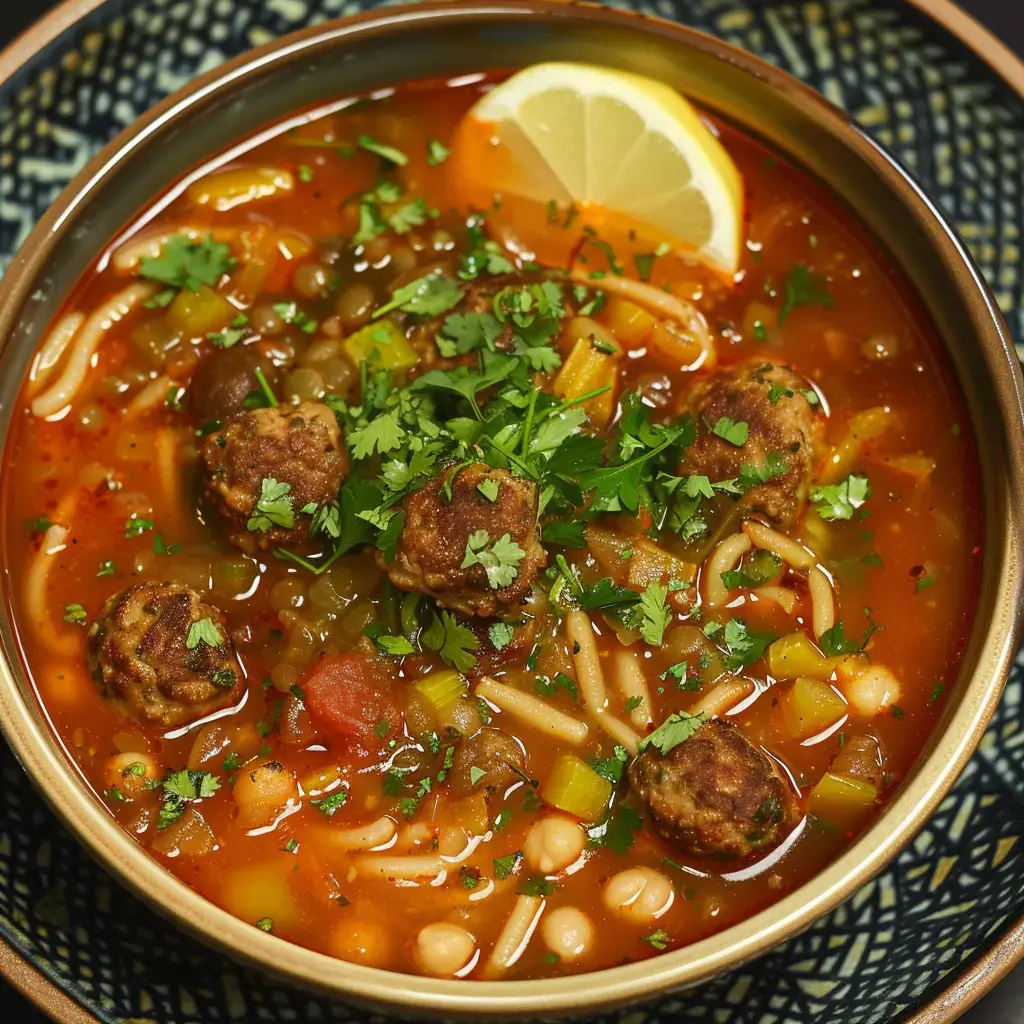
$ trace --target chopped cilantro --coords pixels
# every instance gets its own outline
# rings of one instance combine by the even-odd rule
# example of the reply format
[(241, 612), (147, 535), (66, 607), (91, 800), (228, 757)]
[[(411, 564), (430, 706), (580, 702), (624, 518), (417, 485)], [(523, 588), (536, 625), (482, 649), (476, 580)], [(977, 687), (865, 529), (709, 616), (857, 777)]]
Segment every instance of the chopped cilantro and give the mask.
[(261, 482), (261, 493), (247, 522), (247, 530), (265, 533), (273, 526), (289, 529), (295, 526), (295, 515), (293, 505), (293, 500), (290, 496), (291, 486), (288, 482), (280, 482), (273, 478), (263, 478)]
[(223, 275), (229, 272), (237, 262), (230, 256), (229, 245), (214, 242), (212, 235), (199, 242), (194, 242), (184, 235), (174, 235), (168, 239), (157, 257), (144, 257), (139, 263), (139, 275), (175, 288), (198, 292), (203, 286), (211, 287), (217, 284)]
[(222, 647), (225, 641), (216, 625), (211, 618), (208, 616), (191, 623), (186, 641), (187, 649), (192, 650), (198, 647), (200, 643), (216, 648)]
[(178, 820), (184, 812), (188, 802), (211, 797), (220, 789), (220, 782), (218, 778), (206, 772), (186, 768), (169, 774), (161, 782), (163, 793), (163, 803), (158, 816), (158, 829), (165, 829)]
[(440, 165), (447, 159), (450, 154), (450, 149), (444, 143), (434, 138), (430, 138), (427, 144), (427, 161), (430, 166), (435, 167)]
[(704, 714), (691, 715), (685, 712), (674, 712), (654, 731), (642, 739), (638, 745), (638, 750), (642, 752), (649, 746), (653, 746), (664, 755), (696, 733), (705, 722)]
[(311, 799), (310, 803), (326, 816), (331, 817), (347, 802), (349, 792), (345, 789), (340, 789), (320, 799)]
[(514, 627), (510, 624), (502, 622), (494, 622), (488, 628), (488, 636), (495, 650), (500, 651), (510, 644), (514, 635)]
[(460, 623), (452, 613), (443, 610), (436, 614), (430, 626), (422, 632), (421, 639), (424, 645), (435, 651), (447, 662), (461, 672), (468, 671), (476, 661), (472, 653), (479, 648), (479, 640), (473, 631)]
[(660, 928), (649, 935), (641, 937), (641, 941), (646, 942), (657, 950), (662, 951), (668, 948), (670, 941), (670, 937), (664, 928)]
[(124, 537), (129, 538), (139, 537), (143, 532), (155, 529), (155, 524), (150, 520), (132, 515), (126, 522), (124, 528)]
[(363, 149), (381, 158), (399, 166), (404, 166), (409, 162), (406, 154), (394, 147), (379, 142), (367, 135), (361, 135), (358, 140), (358, 145)]
[(467, 568), (478, 564), (483, 566), (490, 587), (495, 590), (507, 588), (517, 578), (520, 564), (525, 557), (525, 551), (506, 533), (492, 543), (486, 530), (477, 530), (470, 534), (466, 544), (465, 555), (460, 568)]
[(493, 858), (493, 863), (496, 879), (500, 881), (504, 880), (517, 873), (522, 860), (523, 854), (519, 851), (497, 858)]
[(78, 625), (84, 625), (87, 620), (87, 614), (85, 609), (81, 604), (74, 603), (65, 605), (64, 615), (63, 617), (65, 622)]
[(643, 819), (637, 811), (627, 805), (619, 804), (606, 817), (602, 822), (588, 830), (589, 845), (594, 848), (608, 847), (620, 856), (625, 856), (635, 841), (635, 833), (643, 828)]
[(846, 520), (852, 519), (855, 511), (863, 506), (871, 494), (867, 476), (852, 474), (836, 485), (826, 485), (814, 488), (811, 493), (811, 501), (816, 502), (815, 509), (823, 521)]
[(478, 782), (488, 774), (485, 770), (475, 765), (471, 766), (469, 773), (471, 784), (474, 788)]
[(432, 273), (415, 280), (395, 290), (390, 301), (374, 311), (373, 318), (377, 318), (395, 309), (423, 316), (438, 316), (446, 312), (457, 304), (462, 296), (462, 287), (456, 282), (442, 274)]
[(546, 878), (542, 876), (531, 876), (524, 879), (518, 888), (517, 892), (522, 895), (545, 898), (551, 896), (558, 887), (556, 882), (552, 879)]
[(749, 425), (744, 421), (735, 421), (724, 415), (718, 419), (714, 425), (710, 427), (712, 433), (736, 447), (742, 447), (746, 442), (749, 435)]
[(599, 775), (613, 783), (621, 782), (629, 756), (625, 748), (618, 745), (614, 747), (612, 758), (596, 759), (589, 762), (590, 767)]
[(792, 311), (798, 307), (815, 304), (825, 308), (832, 308), (832, 296), (827, 287), (827, 280), (825, 276), (814, 272), (804, 265), (796, 265), (790, 271), (785, 281), (783, 301), (778, 314), (778, 326), (783, 326)]
[(858, 653), (864, 649), (870, 637), (875, 630), (875, 624), (870, 622), (861, 641), (846, 637), (843, 623), (839, 622), (823, 633), (819, 639), (819, 643), (825, 655), (831, 657), (854, 653)]

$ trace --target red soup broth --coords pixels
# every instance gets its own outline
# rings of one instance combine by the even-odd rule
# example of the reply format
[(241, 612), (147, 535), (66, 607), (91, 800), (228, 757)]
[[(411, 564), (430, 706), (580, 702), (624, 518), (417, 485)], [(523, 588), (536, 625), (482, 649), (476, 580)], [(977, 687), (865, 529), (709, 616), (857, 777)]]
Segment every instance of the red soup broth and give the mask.
[[(724, 283), (685, 254), (646, 254), (628, 239), (597, 246), (584, 218), (558, 209), (520, 256), (487, 239), (509, 239), (522, 223), (510, 198), (475, 214), (464, 205), (446, 153), (461, 117), (494, 78), (456, 87), (437, 81), (404, 83), (386, 98), (310, 112), (191, 173), (96, 258), (51, 327), (73, 340), (42, 349), (11, 426), (5, 463), (7, 589), (26, 670), (62, 744), (97, 797), (140, 845), (191, 888), (254, 926), (335, 957), (396, 970), (468, 977), (537, 978), (624, 964), (689, 944), (745, 919), (811, 879), (874, 819), (918, 757), (957, 673), (975, 609), (982, 535), (977, 461), (963, 402), (936, 334), (893, 267), (842, 206), (785, 161), (730, 126), (708, 118), (746, 183), (746, 249), (736, 281)], [(483, 425), (459, 393), (425, 386), (402, 394), (431, 404), (367, 456), (387, 399), (420, 378), (484, 366), (481, 356), (518, 364), (476, 399)], [(792, 565), (756, 543), (731, 560), (727, 602), (709, 602), (720, 545), (749, 525), (793, 540), (814, 569)], [(697, 312), (687, 329), (613, 292), (614, 265)], [(553, 450), (576, 444), (552, 488), (549, 465), (520, 435), (532, 415), (534, 430), (560, 423)], [(628, 448), (652, 497), (639, 508), (607, 481)], [(430, 272), (451, 291), (419, 312), (391, 301)], [(76, 377), (72, 365), (95, 313), (116, 313)], [(465, 316), (461, 336), (498, 335), (499, 346), (456, 353), (450, 314)], [(612, 389), (569, 408), (588, 412), (576, 425), (552, 407), (598, 389)], [(535, 929), (517, 956), (503, 952), (518, 918)], [(813, 607), (823, 585), (834, 624), (816, 636)], [(577, 470), (586, 461), (603, 482), (598, 500)], [(763, 494), (786, 489), (794, 508), (782, 515)], [(377, 487), (377, 501), (358, 503), (355, 482)], [(491, 412), (511, 427), (513, 440), (486, 425)], [(359, 528), (362, 539), (314, 573)], [(385, 503), (375, 526), (354, 514)], [(573, 254), (537, 269), (531, 255)], [(714, 474), (732, 458), (732, 489)], [(458, 450), (451, 429), (479, 439)], [(408, 156), (399, 167), (375, 142)]]

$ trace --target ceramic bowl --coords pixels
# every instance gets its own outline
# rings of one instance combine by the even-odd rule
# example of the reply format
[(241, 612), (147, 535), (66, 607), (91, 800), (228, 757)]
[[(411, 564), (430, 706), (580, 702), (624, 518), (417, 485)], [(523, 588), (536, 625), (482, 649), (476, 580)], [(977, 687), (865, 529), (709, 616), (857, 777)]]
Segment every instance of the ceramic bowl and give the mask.
[(985, 543), (978, 614), (949, 703), (920, 760), (875, 824), (826, 870), (770, 908), (706, 940), (652, 960), (580, 976), (529, 982), (452, 982), (395, 974), (337, 961), (261, 933), (199, 897), (149, 858), (87, 790), (51, 732), (22, 672), (7, 609), (0, 624), (0, 717), (6, 737), (45, 797), (83, 843), (114, 876), (181, 927), (247, 963), (352, 1002), (413, 1014), (480, 1019), (575, 1014), (609, 1009), (691, 985), (752, 958), (801, 930), (842, 901), (890, 860), (927, 819), (969, 758), (997, 704), (1017, 644), (1022, 590), (1024, 447), (1020, 373), (1008, 333), (971, 259), (950, 227), (902, 169), (844, 114), (789, 76), (745, 52), (676, 24), (605, 8), (531, 0), (495, 0), (381, 9), (346, 21), (323, 24), (255, 50), (192, 82), (117, 138), (67, 187), (21, 248), (0, 286), (0, 430), (5, 428), (31, 354), (65, 294), (104, 244), (146, 201), (212, 151), (290, 111), (339, 94), (362, 93), (408, 77), (460, 74), (561, 58), (607, 65), (659, 78), (786, 155), (836, 194), (888, 252), (932, 318), (961, 382), (979, 448), (984, 497)]

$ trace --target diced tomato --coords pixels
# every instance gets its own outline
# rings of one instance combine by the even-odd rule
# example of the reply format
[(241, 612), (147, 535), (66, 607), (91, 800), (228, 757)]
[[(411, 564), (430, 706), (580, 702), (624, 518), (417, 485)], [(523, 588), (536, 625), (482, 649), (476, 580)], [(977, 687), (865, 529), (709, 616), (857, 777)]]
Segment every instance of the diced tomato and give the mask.
[(380, 751), (401, 726), (401, 715), (394, 701), (389, 679), (362, 654), (344, 654), (322, 655), (301, 681), (306, 707), (315, 723), (332, 738), (348, 745), (352, 752), (361, 757)]

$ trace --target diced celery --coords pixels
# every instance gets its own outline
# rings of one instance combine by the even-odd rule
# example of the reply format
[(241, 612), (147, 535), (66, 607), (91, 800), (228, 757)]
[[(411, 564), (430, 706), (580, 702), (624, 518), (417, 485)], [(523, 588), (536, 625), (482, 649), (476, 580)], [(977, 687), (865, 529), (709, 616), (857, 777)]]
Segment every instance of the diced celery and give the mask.
[(599, 775), (584, 762), (572, 754), (563, 754), (555, 764), (550, 774), (542, 784), (540, 794), (544, 801), (550, 805), (574, 815), (586, 822), (597, 822), (603, 815), (610, 799), (612, 790), (611, 782)]
[(767, 654), (768, 671), (777, 679), (794, 679), (801, 676), (826, 682), (832, 675), (833, 667), (804, 633), (795, 633), (782, 637), (770, 645)]
[(408, 370), (419, 361), (419, 356), (396, 323), (387, 319), (367, 325), (354, 333), (344, 340), (343, 347), (350, 360), (357, 366), (364, 362), (371, 362), (383, 369), (394, 371)]
[(422, 695), (437, 713), (465, 697), (468, 692), (468, 686), (465, 680), (458, 672), (451, 670), (443, 670), (421, 678), (413, 684), (413, 688)]
[(798, 739), (805, 739), (815, 735), (836, 722), (845, 714), (847, 709), (844, 701), (829, 684), (800, 676), (782, 696), (781, 705), (787, 728), (792, 736)]
[(829, 824), (844, 830), (853, 829), (862, 823), (876, 804), (878, 791), (874, 785), (867, 781), (833, 773), (828, 771), (809, 794), (807, 805), (808, 811)]

